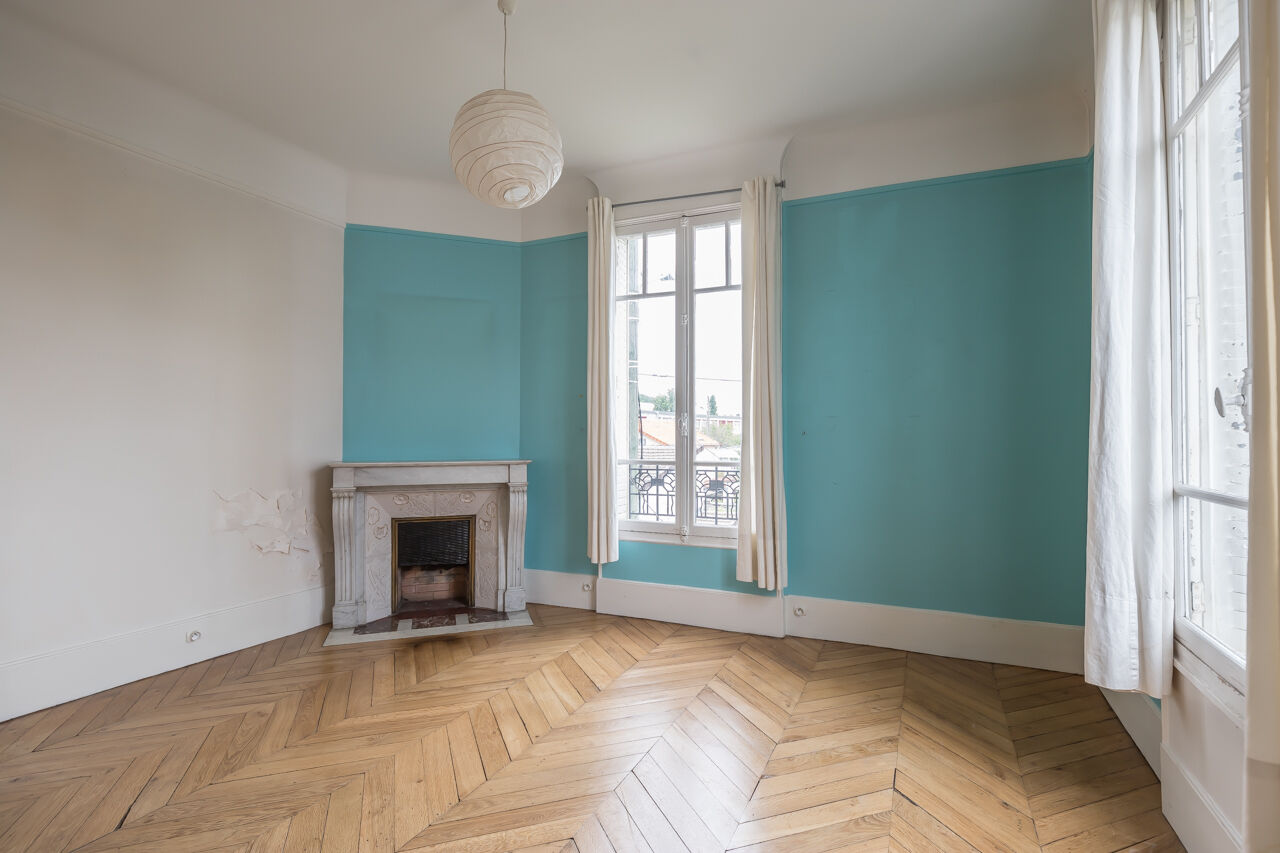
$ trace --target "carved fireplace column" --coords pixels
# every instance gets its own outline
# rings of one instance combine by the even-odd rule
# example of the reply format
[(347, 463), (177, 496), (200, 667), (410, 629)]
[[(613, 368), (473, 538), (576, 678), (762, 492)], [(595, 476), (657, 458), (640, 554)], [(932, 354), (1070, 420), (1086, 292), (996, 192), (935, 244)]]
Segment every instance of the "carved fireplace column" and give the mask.
[(364, 574), (363, 555), (357, 555), (356, 517), (357, 509), (357, 490), (353, 487), (331, 488), (335, 555), (335, 601), (332, 620), (334, 628), (345, 628), (358, 626), (365, 623), (364, 602)]
[(498, 607), (504, 611), (518, 611), (526, 609), (526, 597), (522, 575), (527, 507), (527, 482), (510, 482), (508, 486), (509, 499), (507, 517), (506, 558), (502, 581), (505, 589), (500, 591), (502, 598)]

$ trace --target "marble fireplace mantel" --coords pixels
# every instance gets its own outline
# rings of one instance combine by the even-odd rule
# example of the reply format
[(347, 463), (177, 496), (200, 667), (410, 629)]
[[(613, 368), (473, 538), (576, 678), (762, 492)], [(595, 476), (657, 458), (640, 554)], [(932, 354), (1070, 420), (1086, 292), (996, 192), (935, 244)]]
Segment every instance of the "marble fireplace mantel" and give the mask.
[(391, 565), (389, 534), (392, 519), (476, 515), (475, 605), (502, 611), (524, 611), (523, 564), (527, 498), (527, 460), (492, 461), (332, 463), (332, 500), (335, 558), (335, 601), (332, 618), (334, 628), (354, 627), (390, 615)]

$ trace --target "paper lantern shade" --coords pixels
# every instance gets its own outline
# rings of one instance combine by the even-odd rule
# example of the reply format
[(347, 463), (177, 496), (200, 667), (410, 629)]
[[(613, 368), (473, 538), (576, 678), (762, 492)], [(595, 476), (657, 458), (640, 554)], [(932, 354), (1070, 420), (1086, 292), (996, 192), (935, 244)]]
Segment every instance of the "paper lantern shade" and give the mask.
[(549, 115), (536, 99), (525, 93), (503, 89), (485, 91), (467, 101), (457, 113), (450, 138), (450, 156), (455, 173), (461, 183), (479, 200), (501, 208), (516, 209), (528, 206), (543, 198), (559, 179), (563, 168), (562, 140)]

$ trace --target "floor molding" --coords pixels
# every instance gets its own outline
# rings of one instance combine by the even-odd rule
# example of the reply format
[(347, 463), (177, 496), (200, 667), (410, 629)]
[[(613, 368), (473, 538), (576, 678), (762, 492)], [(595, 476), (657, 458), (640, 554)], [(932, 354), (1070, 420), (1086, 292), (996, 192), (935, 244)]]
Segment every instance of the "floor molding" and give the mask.
[(779, 637), (783, 632), (781, 605), (777, 597), (665, 584), (630, 581), (604, 577), (598, 580), (597, 609), (599, 613), (650, 619), (722, 630)]
[(786, 599), (786, 634), (794, 636), (878, 646), (951, 657), (1079, 674), (1083, 672), (1083, 627), (958, 613), (789, 595)]
[(1120, 692), (1102, 689), (1103, 695), (1157, 776), (1161, 777), (1161, 756), (1162, 726), (1161, 711), (1149, 696), (1140, 693)]
[(525, 568), (524, 573), (524, 582), (527, 601), (534, 603), (591, 610), (595, 610), (596, 599), (595, 592), (596, 577), (591, 574), (576, 573), (531, 569)]
[[(144, 678), (315, 627), (328, 621), (327, 588), (320, 586), (263, 599), (98, 640), (94, 640), (0, 664), (0, 720), (12, 718)], [(187, 642), (187, 635), (194, 630), (202, 634), (198, 642)]]
[(1166, 817), (1189, 853), (1236, 853), (1243, 850), (1243, 840), (1231, 826), (1228, 820), (1174, 754), (1166, 746), (1161, 749), (1161, 763), (1162, 809)]

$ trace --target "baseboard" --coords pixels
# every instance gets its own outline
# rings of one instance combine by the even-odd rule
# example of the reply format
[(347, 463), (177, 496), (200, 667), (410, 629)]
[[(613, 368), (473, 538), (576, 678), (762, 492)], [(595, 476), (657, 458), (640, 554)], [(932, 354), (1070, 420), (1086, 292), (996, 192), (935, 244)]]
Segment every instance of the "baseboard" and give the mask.
[(799, 596), (786, 596), (786, 631), (788, 635), (900, 649), (937, 655), (1074, 673), (1083, 673), (1083, 627), (1058, 624), (997, 618), (967, 614)]
[[(320, 625), (328, 621), (326, 588), (321, 586), (243, 604), (0, 664), (0, 720), (8, 719)], [(200, 631), (201, 637), (197, 642), (186, 642), (190, 631)]]
[(1167, 746), (1162, 748), (1160, 764), (1163, 771), (1161, 777), (1162, 809), (1170, 824), (1189, 853), (1238, 853), (1243, 850), (1243, 841), (1223, 814)]
[(736, 632), (780, 636), (784, 633), (780, 602), (777, 597), (673, 585), (611, 579), (606, 577), (598, 580), (597, 611), (603, 613), (635, 617)]
[(527, 602), (534, 603), (594, 610), (596, 597), (595, 592), (596, 576), (588, 574), (529, 569), (525, 568), (524, 573), (524, 580)]
[(1162, 777), (1161, 762), (1162, 732), (1161, 712), (1150, 697), (1144, 694), (1112, 691), (1104, 688), (1101, 692), (1157, 776)]

